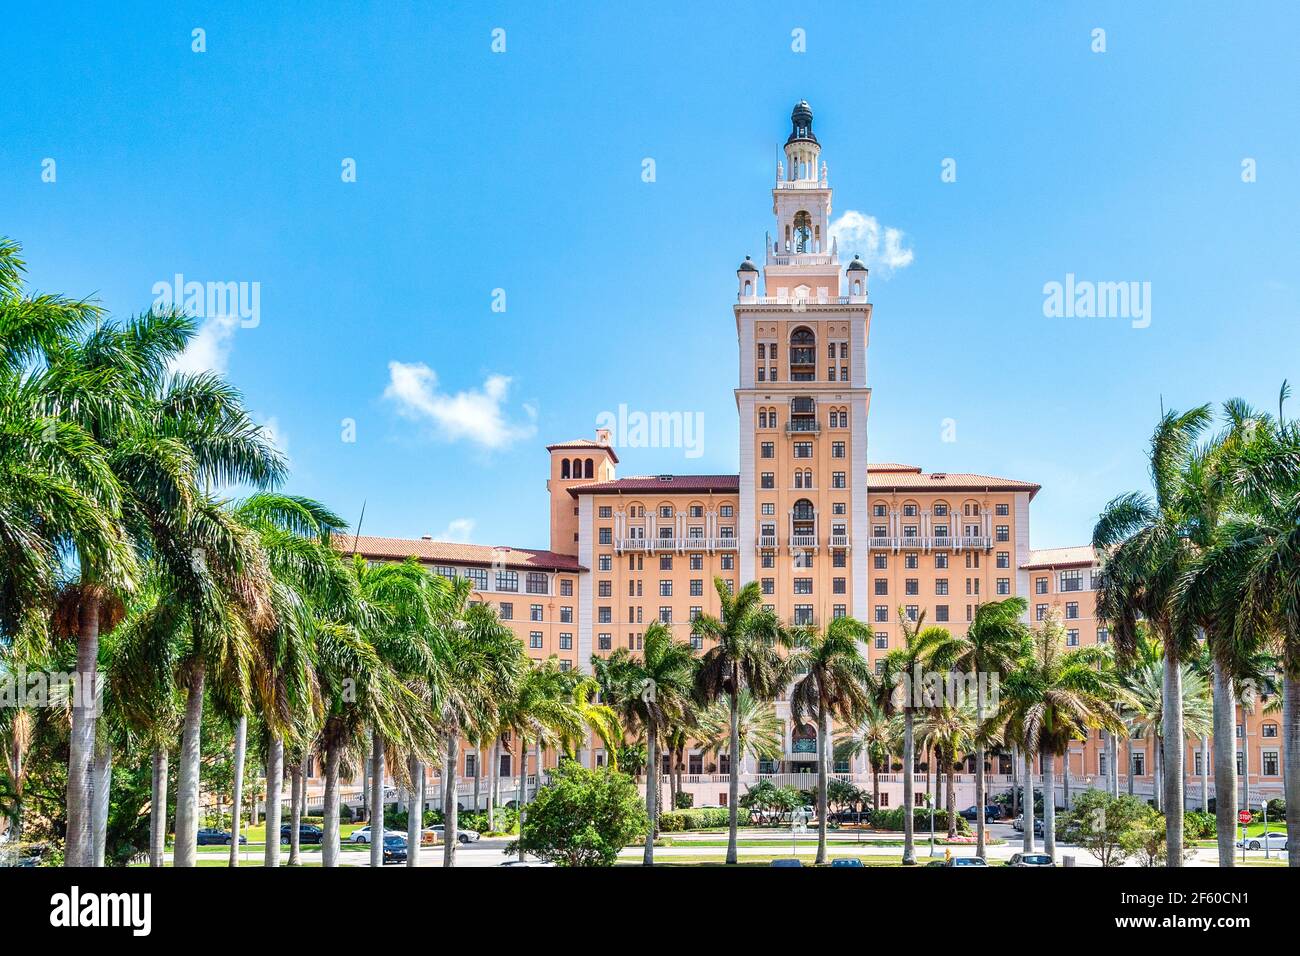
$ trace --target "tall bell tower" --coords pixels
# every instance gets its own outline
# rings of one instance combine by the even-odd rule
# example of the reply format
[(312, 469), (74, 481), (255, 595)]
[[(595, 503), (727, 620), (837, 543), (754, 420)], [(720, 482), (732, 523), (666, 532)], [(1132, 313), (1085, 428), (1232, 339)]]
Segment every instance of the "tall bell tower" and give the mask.
[(760, 580), (765, 600), (788, 622), (806, 622), (821, 627), (838, 613), (869, 620), (868, 574), (867, 423), (870, 399), (866, 364), (871, 308), (867, 298), (867, 267), (857, 256), (842, 268), (836, 238), (830, 235), (833, 196), (808, 102), (797, 102), (772, 191), (774, 232), (768, 232), (761, 270), (748, 256), (739, 266), (737, 300), (734, 306), (739, 352), (739, 383), (735, 392), (740, 422), (740, 581)]

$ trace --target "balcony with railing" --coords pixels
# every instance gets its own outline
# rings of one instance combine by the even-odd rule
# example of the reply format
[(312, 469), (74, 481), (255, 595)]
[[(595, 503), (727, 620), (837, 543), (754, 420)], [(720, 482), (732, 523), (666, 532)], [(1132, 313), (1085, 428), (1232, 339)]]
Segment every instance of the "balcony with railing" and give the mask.
[(913, 549), (924, 550), (945, 549), (960, 550), (964, 549), (987, 550), (992, 548), (993, 538), (985, 536), (873, 536), (869, 539), (871, 549)]
[(631, 538), (615, 538), (615, 550), (621, 552), (642, 552), (647, 553), (669, 551), (685, 552), (690, 551), (731, 551), (738, 550), (739, 540), (733, 536), (704, 537), (700, 535), (687, 537)]
[(793, 418), (786, 422), (785, 429), (786, 434), (819, 434), (821, 430), (820, 422), (815, 418)]
[(757, 538), (757, 549), (773, 549), (777, 547), (778, 540), (775, 535), (762, 535)]

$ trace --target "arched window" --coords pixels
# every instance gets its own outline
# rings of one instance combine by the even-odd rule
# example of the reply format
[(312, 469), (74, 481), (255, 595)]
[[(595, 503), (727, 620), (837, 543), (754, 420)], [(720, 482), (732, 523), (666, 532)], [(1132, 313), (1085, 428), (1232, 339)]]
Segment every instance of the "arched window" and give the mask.
[(751, 295), (753, 286), (751, 280), (745, 280), (743, 289), (745, 297)]
[(811, 501), (804, 499), (800, 499), (793, 505), (793, 514), (795, 519), (799, 521), (808, 520), (813, 520), (815, 513), (815, 508)]
[(593, 478), (593, 459), (589, 458), (585, 460), (584, 473), (583, 477), (587, 479)]
[(571, 475), (570, 461), (567, 459), (563, 459), (561, 465), (561, 479), (569, 479)]
[(860, 280), (854, 280), (852, 287), (852, 292), (855, 296), (861, 294), (861, 284)]
[(794, 233), (795, 251), (800, 253), (811, 252), (812, 234), (812, 225), (811, 218), (808, 212), (800, 209), (794, 216)]

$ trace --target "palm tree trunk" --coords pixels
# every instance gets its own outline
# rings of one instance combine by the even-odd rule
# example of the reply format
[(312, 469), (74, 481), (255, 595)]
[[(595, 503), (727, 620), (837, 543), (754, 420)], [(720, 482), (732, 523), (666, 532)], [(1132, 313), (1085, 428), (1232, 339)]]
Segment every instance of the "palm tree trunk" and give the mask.
[(458, 845), (458, 788), (457, 784), (459, 765), (459, 734), (454, 731), (447, 735), (446, 758), (443, 777), (444, 781), (444, 867), (454, 867), (456, 850)]
[(516, 800), (519, 836), (518, 860), (522, 861), (526, 858), (523, 845), (525, 810), (527, 799), (527, 757), (526, 740), (521, 733), (519, 741), (519, 751), (520, 761), (518, 773), (518, 791)]
[(371, 728), (372, 740), (370, 794), (370, 867), (382, 867), (383, 836), (385, 832), (384, 817), (384, 799), (385, 756), (382, 736), (378, 728)]
[(657, 728), (654, 721), (647, 721), (647, 770), (645, 800), (647, 813), (650, 823), (645, 839), (643, 857), (643, 865), (652, 866), (654, 862), (654, 842), (658, 818), (658, 793), (657, 778), (658, 774), (657, 747)]
[(300, 830), (306, 791), (306, 767), (308, 758), (305, 753), (302, 758), (291, 765), (290, 772), (291, 783), (290, 802), (290, 832), (288, 866), (301, 866), (300, 851)]
[(1072, 809), (1071, 798), (1071, 752), (1067, 746), (1063, 759), (1062, 777), (1063, 779), (1063, 801), (1065, 810), (1068, 812)]
[(913, 714), (909, 706), (904, 712), (904, 731), (903, 754), (904, 838), (903, 865), (915, 865), (914, 806), (915, 802), (914, 785), (915, 746)]
[(199, 821), (200, 741), (205, 679), (205, 665), (199, 660), (192, 668), (183, 724), (176, 806), (176, 828), (174, 844), (174, 867), (195, 867), (197, 862), (197, 834)]
[(241, 714), (237, 722), (234, 747), (231, 842), (228, 858), (228, 865), (235, 868), (239, 865), (240, 824), (241, 819), (246, 748), (247, 722), (246, 715)]
[(97, 671), (99, 647), (99, 599), (92, 593), (87, 593), (82, 599), (79, 611), (76, 676), (69, 743), (69, 760), (66, 785), (67, 823), (65, 850), (65, 867), (85, 867), (93, 864), (92, 825), (92, 766), (94, 755), (99, 692)]
[(1132, 734), (1131, 730), (1126, 732), (1126, 751), (1128, 759), (1127, 772), (1127, 794), (1132, 797), (1135, 792), (1135, 775), (1134, 771)]
[(107, 835), (109, 804), (112, 774), (112, 750), (109, 742), (103, 742), (96, 747), (93, 765), (92, 804), (92, 832), (93, 866), (102, 868), (104, 864)]
[(739, 780), (738, 765), (739, 743), (739, 712), (738, 708), (739, 678), (738, 668), (732, 667), (732, 689), (730, 693), (729, 775), (728, 792), (729, 827), (728, 846), (725, 862), (731, 865), (738, 864), (737, 840), (738, 834), (738, 786)]
[(1214, 701), (1213, 738), (1217, 844), (1220, 868), (1235, 866), (1234, 849), (1237, 820), (1236, 759), (1235, 746), (1236, 702), (1231, 678), (1216, 657), (1212, 664), (1213, 697)]
[(1208, 794), (1209, 764), (1208, 737), (1203, 734), (1200, 739), (1201, 772), (1200, 777), (1200, 812), (1208, 812)]
[(479, 809), (481, 790), (481, 782), (484, 763), (482, 746), (478, 745), (475, 749), (475, 772), (473, 780), (473, 809), (476, 813)]
[[(976, 855), (981, 858), (986, 857), (985, 782), (985, 749), (982, 741), (978, 741), (976, 749), (976, 826), (977, 832)], [(984, 708), (985, 682), (981, 679), (976, 682), (976, 702), (977, 732), (984, 726)]]
[(1152, 743), (1153, 755), (1153, 799), (1155, 811), (1163, 813), (1164, 798), (1163, 779), (1163, 739), (1158, 733), (1154, 738)]
[(1169, 867), (1182, 867), (1184, 853), (1183, 840), (1184, 836), (1185, 788), (1184, 769), (1185, 739), (1183, 722), (1182, 673), (1176, 650), (1170, 647), (1166, 654), (1164, 682), (1164, 759), (1162, 771), (1164, 779), (1167, 861)]
[(340, 840), (339, 817), (339, 779), (341, 759), (341, 751), (337, 743), (331, 740), (326, 744), (324, 768), (322, 861), (323, 867), (335, 867), (339, 866)]
[(500, 757), (500, 741), (498, 737), (493, 743), (492, 754), (492, 764), (490, 768), (490, 789), (487, 813), (489, 831), (495, 831), (495, 809), (499, 799)]
[[(1044, 812), (1044, 852), (1055, 861), (1055, 808), (1054, 789), (1055, 785), (1054, 772), (1054, 755), (1048, 750), (1043, 750), (1040, 755), (1040, 760), (1042, 765)], [(1032, 824), (1027, 829), (1032, 830)]]
[(425, 800), (425, 772), (423, 763), (416, 755), (412, 754), (409, 758), (409, 772), (411, 779), (411, 801), (408, 807), (407, 840), (408, 844), (407, 867), (418, 867), (423, 828), (423, 816)]
[(1300, 839), (1296, 835), (1300, 834), (1300, 680), (1295, 676), (1284, 676), (1282, 692), (1283, 702), (1284, 748), (1283, 752), (1284, 792), (1286, 807), (1287, 832), (1292, 835), (1287, 841), (1288, 867), (1300, 867)]
[(168, 756), (167, 749), (158, 745), (153, 752), (150, 848), (150, 867), (160, 867), (164, 866), (165, 843), (167, 828)]
[(1013, 744), (1011, 748), (1011, 799), (1012, 803), (1011, 812), (1012, 818), (1020, 814), (1022, 803), (1022, 783), (1019, 778), (1019, 770), (1020, 762), (1018, 745)]
[(1108, 738), (1107, 745), (1109, 749), (1107, 762), (1109, 790), (1112, 797), (1119, 797), (1118, 740), (1114, 732), (1108, 732)]
[(535, 761), (534, 759), (535, 769), (533, 794), (534, 800), (542, 785), (543, 761), (543, 751), (542, 742), (539, 736), (534, 745)]
[(1034, 836), (1035, 804), (1033, 784), (1033, 760), (1031, 752), (1026, 748), (1023, 758), (1023, 771), (1024, 775), (1023, 790), (1023, 833), (1022, 848), (1025, 853), (1034, 853)]
[(946, 774), (946, 806), (948, 838), (952, 839), (956, 837), (955, 782), (956, 763), (954, 759), (949, 759)]
[(829, 729), (825, 707), (819, 704), (817, 752), (817, 804), (818, 826), (818, 844), (815, 864), (820, 865), (826, 863), (827, 822), (826, 818), (828, 809), (827, 800), (828, 793), (827, 782), (827, 758)]
[(284, 769), (284, 743), (282, 738), (272, 732), (269, 741), (269, 752), (267, 758), (267, 791), (265, 821), (265, 842), (264, 863), (266, 867), (280, 867), (280, 838), (282, 811), (282, 800)]

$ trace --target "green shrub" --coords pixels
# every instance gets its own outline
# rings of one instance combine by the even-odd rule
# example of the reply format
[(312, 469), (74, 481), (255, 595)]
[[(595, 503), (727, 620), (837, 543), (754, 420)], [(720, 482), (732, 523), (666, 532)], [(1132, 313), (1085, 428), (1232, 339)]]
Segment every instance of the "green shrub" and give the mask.
[(1216, 838), (1217, 833), (1216, 819), (1213, 814), (1196, 810), (1188, 810), (1184, 816), (1185, 835), (1186, 839), (1200, 840)]
[(694, 795), (688, 792), (678, 792), (675, 797), (675, 805), (676, 809), (688, 809), (693, 807)]
[[(870, 818), (871, 826), (876, 829), (902, 832), (904, 826), (904, 807), (894, 807), (872, 811)], [(929, 825), (929, 809), (917, 806), (914, 810), (914, 827), (917, 832), (924, 831), (928, 833)], [(942, 831), (946, 833), (948, 829), (948, 813), (946, 809), (937, 809), (935, 813), (935, 826), (936, 832)], [(971, 832), (969, 824), (963, 817), (957, 814), (955, 830), (958, 834), (965, 835)]]
[(666, 812), (659, 816), (659, 831), (664, 832), (678, 832), (723, 827), (729, 825), (729, 814), (727, 808), (716, 807), (682, 809)]
[(563, 761), (552, 775), (550, 784), (541, 788), (533, 802), (528, 805), (521, 835), (506, 848), (507, 854), (523, 851), (560, 866), (612, 866), (623, 848), (646, 834), (649, 824), (643, 798), (631, 777), (605, 767), (589, 771), (574, 761)]

